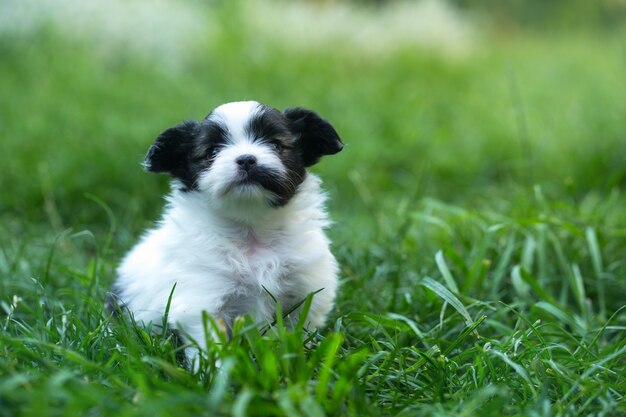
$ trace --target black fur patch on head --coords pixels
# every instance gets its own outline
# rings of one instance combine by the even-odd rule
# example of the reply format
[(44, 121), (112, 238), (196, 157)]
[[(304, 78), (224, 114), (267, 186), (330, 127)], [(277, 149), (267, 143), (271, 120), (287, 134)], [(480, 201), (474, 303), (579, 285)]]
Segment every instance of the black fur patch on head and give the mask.
[(272, 203), (276, 206), (283, 206), (291, 199), (304, 179), (306, 174), (305, 168), (302, 162), (301, 153), (294, 136), (289, 127), (288, 121), (281, 112), (264, 104), (260, 109), (250, 120), (245, 128), (246, 134), (255, 141), (263, 142), (270, 146), (279, 158), (286, 169), (287, 177), (261, 169), (255, 173), (258, 183), (268, 190), (273, 192), (277, 199)]
[(224, 146), (228, 138), (228, 129), (218, 121), (212, 120), (207, 117), (201, 124), (200, 131), (188, 156), (188, 179), (183, 182), (185, 186), (185, 191), (197, 190), (197, 180), (201, 173), (209, 168), (213, 161), (213, 157), (220, 147)]
[(157, 173), (166, 172), (174, 176), (184, 176), (187, 168), (187, 157), (193, 146), (194, 140), (199, 130), (199, 123), (192, 121), (186, 121), (163, 132), (158, 136), (153, 145), (149, 149), (144, 162), (144, 166), (146, 170)]
[(197, 189), (196, 182), (199, 174), (210, 165), (212, 151), (226, 141), (227, 134), (226, 129), (217, 122), (206, 120), (201, 123), (194, 121), (186, 121), (161, 133), (149, 150), (144, 162), (144, 166), (148, 172), (167, 173), (179, 180), (183, 186), (183, 191), (189, 191)]
[(313, 165), (318, 162), (321, 156), (335, 154), (343, 149), (343, 144), (333, 126), (313, 111), (301, 108), (293, 108), (284, 110), (284, 115), (289, 121), (292, 132), (297, 136), (303, 162), (306, 167)]

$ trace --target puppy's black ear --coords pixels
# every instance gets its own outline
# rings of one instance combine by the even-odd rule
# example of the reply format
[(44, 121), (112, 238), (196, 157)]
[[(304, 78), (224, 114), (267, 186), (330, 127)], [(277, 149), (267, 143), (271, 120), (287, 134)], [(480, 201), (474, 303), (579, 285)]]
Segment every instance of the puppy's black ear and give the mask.
[(334, 154), (342, 150), (343, 145), (336, 131), (331, 124), (312, 111), (301, 108), (294, 108), (284, 110), (284, 115), (289, 121), (292, 132), (298, 136), (298, 143), (301, 148), (301, 155), (305, 168), (317, 163), (322, 156)]
[(199, 130), (199, 123), (194, 121), (187, 121), (166, 130), (159, 135), (148, 151), (144, 161), (144, 167), (147, 171), (157, 173), (166, 172), (178, 177), (182, 177), (187, 167), (188, 157), (193, 141)]

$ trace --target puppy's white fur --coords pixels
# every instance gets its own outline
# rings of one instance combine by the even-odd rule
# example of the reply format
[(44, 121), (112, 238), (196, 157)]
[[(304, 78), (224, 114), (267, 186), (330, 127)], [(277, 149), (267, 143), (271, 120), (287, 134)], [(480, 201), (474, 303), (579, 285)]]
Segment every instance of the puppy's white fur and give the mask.
[[(120, 264), (116, 286), (117, 296), (138, 322), (160, 324), (169, 298), (174, 287), (168, 319), (171, 326), (178, 329), (186, 342), (191, 338), (204, 347), (205, 337), (202, 318), (202, 311), (230, 325), (237, 316), (250, 313), (261, 323), (272, 322), (275, 314), (274, 296), (285, 310), (306, 298), (308, 294), (320, 290), (314, 297), (307, 323), (312, 327), (322, 326), (333, 304), (337, 287), (337, 263), (329, 249), (330, 243), (323, 231), (329, 224), (324, 207), (325, 199), (318, 176), (307, 173), (296, 194), (284, 206), (274, 207), (267, 203), (273, 198), (268, 191), (256, 185), (232, 185), (238, 173), (236, 159), (242, 155), (255, 155), (259, 165), (282, 176), (285, 168), (266, 142), (252, 141), (243, 127), (259, 106), (255, 101), (223, 105), (208, 117), (218, 119), (229, 129), (230, 141), (219, 150), (211, 168), (198, 177), (198, 192), (184, 192), (175, 179), (162, 219), (156, 228), (147, 232)], [(197, 350), (187, 347), (186, 356), (197, 367)]]

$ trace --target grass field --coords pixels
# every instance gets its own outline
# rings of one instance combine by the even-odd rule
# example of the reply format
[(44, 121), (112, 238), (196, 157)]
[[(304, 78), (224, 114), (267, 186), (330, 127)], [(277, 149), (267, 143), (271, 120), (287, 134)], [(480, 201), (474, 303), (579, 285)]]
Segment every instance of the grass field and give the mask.
[[(27, 32), (3, 32), (0, 36), (0, 316), (0, 416), (311, 416), (334, 415), (467, 416), (626, 416), (626, 106), (626, 33), (623, 29), (554, 31), (480, 31), (465, 53), (453, 55), (407, 44), (381, 51), (335, 43), (328, 47), (300, 48), (248, 28), (236, 7), (224, 6), (213, 17), (221, 22), (208, 39), (187, 47), (184, 59), (170, 51), (139, 51), (121, 42), (103, 46), (92, 38), (71, 37), (49, 24)], [(144, 173), (138, 163), (158, 132), (187, 118), (200, 118), (222, 102), (253, 98), (280, 108), (297, 105), (313, 108), (332, 121), (347, 145), (341, 154), (327, 158), (314, 168), (330, 193), (333, 249), (341, 265), (342, 289), (326, 329), (314, 334), (286, 331), (278, 321), (274, 334), (262, 335), (242, 317), (231, 340), (212, 344), (207, 355), (222, 362), (219, 372), (209, 363), (195, 375), (176, 362), (179, 348), (170, 334), (154, 334), (127, 321), (113, 322), (103, 312), (103, 301), (120, 258), (158, 217), (168, 178)]]

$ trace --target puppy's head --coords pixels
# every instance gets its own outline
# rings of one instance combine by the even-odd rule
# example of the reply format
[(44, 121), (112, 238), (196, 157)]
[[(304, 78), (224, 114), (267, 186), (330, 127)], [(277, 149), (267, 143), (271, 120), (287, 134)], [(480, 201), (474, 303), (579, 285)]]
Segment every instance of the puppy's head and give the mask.
[(250, 101), (224, 104), (213, 111), (201, 122), (188, 121), (168, 129), (159, 135), (147, 154), (144, 165), (149, 172), (167, 172), (177, 180), (181, 191), (204, 193), (210, 200), (218, 203), (251, 204), (278, 207), (285, 205), (296, 193), (305, 176), (305, 168), (314, 164), (323, 156), (339, 152), (343, 145), (335, 129), (326, 121), (312, 111), (300, 108), (288, 109), (283, 112), (262, 104)]

